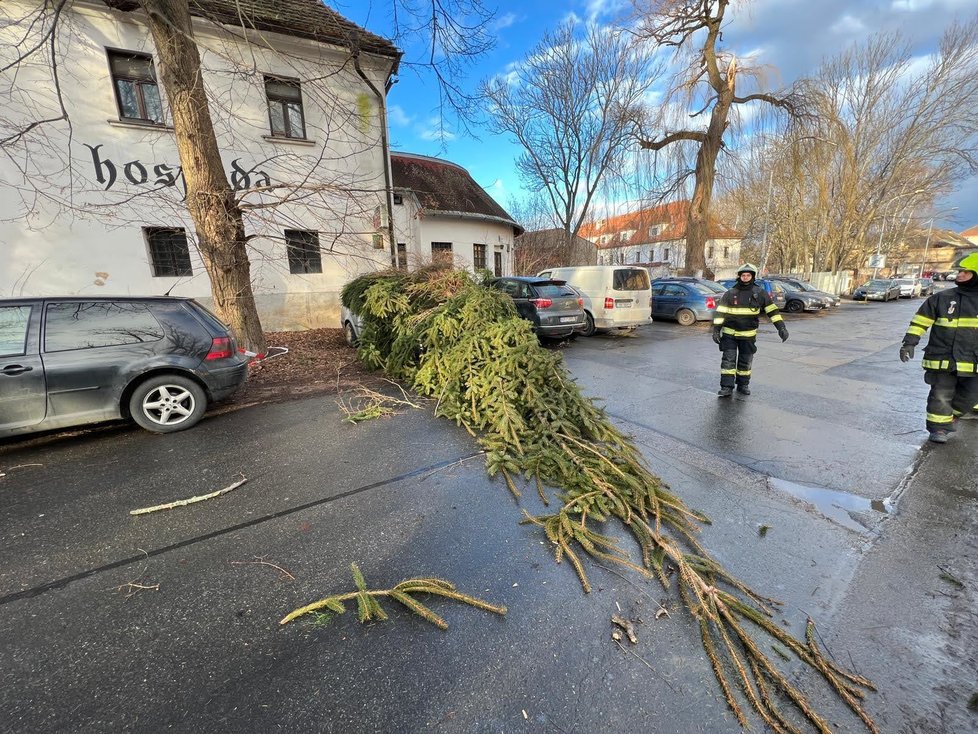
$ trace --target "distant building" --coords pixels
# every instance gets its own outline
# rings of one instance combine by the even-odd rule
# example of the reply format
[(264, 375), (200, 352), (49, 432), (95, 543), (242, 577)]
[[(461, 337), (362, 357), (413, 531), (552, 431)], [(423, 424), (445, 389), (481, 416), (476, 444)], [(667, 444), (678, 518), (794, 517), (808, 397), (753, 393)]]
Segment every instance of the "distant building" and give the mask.
[[(596, 243), (598, 264), (636, 264), (647, 268), (653, 277), (668, 276), (686, 267), (686, 222), (690, 201), (683, 200), (626, 214), (597, 220), (582, 227), (580, 234)], [(705, 256), (707, 267), (718, 278), (734, 275), (740, 263), (742, 236), (731, 228), (717, 221), (710, 221)]]
[(549, 229), (523, 233), (515, 240), (514, 274), (523, 275), (532, 275), (545, 269), (564, 266), (581, 266), (597, 264), (597, 248), (593, 242), (580, 236), (573, 236), (568, 247), (565, 229)]
[(966, 230), (961, 232), (959, 236), (969, 241), (974, 245), (978, 246), (978, 225), (975, 225)]
[(410, 269), (440, 261), (475, 270), (486, 269), (498, 276), (512, 274), (513, 240), (524, 231), (512, 218), (471, 176), (465, 169), (453, 163), (432, 157), (399, 152), (391, 153), (392, 175), (394, 191), (394, 228), (400, 266)]
[(931, 231), (923, 230), (913, 233), (897, 248), (888, 257), (887, 270), (897, 275), (917, 275), (923, 272), (945, 272), (954, 269), (954, 263), (960, 257), (976, 249), (976, 242), (966, 237), (964, 232), (960, 235), (952, 231), (935, 228)]

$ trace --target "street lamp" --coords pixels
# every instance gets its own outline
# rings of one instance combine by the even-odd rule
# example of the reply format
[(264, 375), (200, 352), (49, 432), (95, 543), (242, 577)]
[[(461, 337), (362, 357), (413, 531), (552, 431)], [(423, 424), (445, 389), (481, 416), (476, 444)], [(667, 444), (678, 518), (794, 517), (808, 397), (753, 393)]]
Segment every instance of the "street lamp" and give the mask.
[[(925, 241), (925, 246), (922, 258), (918, 277), (923, 277), (924, 268), (926, 263), (926, 258), (933, 227), (934, 218), (933, 216), (930, 220), (927, 237)], [(953, 207), (943, 211), (942, 214), (947, 214), (958, 209), (958, 207)]]

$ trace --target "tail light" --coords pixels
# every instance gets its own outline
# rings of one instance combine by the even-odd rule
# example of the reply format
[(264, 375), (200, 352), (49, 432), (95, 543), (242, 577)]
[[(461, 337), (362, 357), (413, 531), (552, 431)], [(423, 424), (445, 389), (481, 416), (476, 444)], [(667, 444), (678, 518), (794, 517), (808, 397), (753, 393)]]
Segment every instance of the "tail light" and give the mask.
[(209, 361), (230, 358), (234, 353), (231, 337), (216, 337), (212, 339), (210, 350), (206, 356), (204, 361)]
[(553, 303), (552, 299), (546, 298), (535, 298), (528, 301), (533, 304), (536, 308), (541, 309), (545, 309), (551, 307)]
[(578, 298), (577, 301), (578, 305), (582, 307), (583, 307), (583, 298)]
[(712, 297), (707, 297), (706, 300), (706, 307), (711, 310), (715, 309), (716, 305), (715, 299)]
[(610, 297), (606, 297), (604, 303), (604, 308), (607, 310), (613, 309), (615, 306), (615, 302), (614, 298)]

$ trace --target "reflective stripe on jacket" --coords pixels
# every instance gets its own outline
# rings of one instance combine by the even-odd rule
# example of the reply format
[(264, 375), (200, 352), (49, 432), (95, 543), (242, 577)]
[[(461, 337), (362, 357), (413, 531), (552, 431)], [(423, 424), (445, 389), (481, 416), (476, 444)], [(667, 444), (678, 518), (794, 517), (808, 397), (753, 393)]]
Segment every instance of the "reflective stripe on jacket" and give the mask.
[(783, 320), (777, 307), (763, 287), (755, 284), (748, 289), (735, 285), (723, 294), (715, 311), (713, 325), (721, 327), (721, 334), (742, 339), (756, 339), (760, 316), (762, 311), (774, 324)]
[(923, 356), (922, 365), (925, 370), (956, 372), (960, 374), (978, 374), (978, 290), (965, 290), (955, 287), (933, 294), (924, 301), (911, 321), (903, 340), (904, 344), (916, 346), (928, 328), (931, 332)]

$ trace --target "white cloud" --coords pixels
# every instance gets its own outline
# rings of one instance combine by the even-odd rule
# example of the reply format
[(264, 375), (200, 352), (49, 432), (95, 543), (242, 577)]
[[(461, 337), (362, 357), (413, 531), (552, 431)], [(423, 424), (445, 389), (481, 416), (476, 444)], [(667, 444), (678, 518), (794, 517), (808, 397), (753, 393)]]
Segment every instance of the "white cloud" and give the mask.
[(444, 143), (457, 139), (457, 135), (453, 132), (445, 128), (441, 119), (436, 117), (428, 118), (427, 127), (418, 129), (418, 135), (422, 140)]
[(830, 30), (833, 33), (842, 35), (859, 34), (865, 33), (867, 30), (866, 26), (861, 19), (855, 17), (849, 14), (845, 14), (837, 21), (833, 24)]
[(497, 30), (502, 30), (511, 26), (518, 20), (518, 16), (514, 13), (510, 12), (503, 15), (497, 19), (495, 26)]
[(409, 125), (413, 119), (410, 116), (406, 114), (402, 107), (398, 105), (390, 105), (388, 111), (390, 122), (395, 125), (403, 127)]

